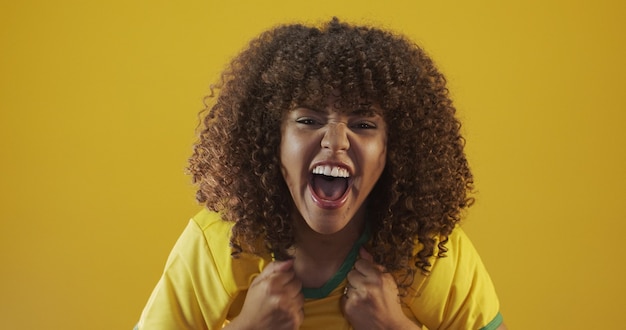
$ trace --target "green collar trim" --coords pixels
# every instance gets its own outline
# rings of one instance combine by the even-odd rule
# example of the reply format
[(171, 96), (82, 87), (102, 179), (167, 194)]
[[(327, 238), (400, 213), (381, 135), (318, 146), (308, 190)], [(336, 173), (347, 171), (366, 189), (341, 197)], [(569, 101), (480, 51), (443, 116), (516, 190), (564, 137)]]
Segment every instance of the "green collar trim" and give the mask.
[(501, 313), (499, 311), (498, 313), (494, 319), (484, 327), (479, 330), (496, 330), (503, 322), (503, 317)]
[(369, 240), (370, 236), (369, 224), (366, 221), (365, 229), (363, 233), (355, 243), (338, 271), (320, 288), (301, 288), (305, 299), (320, 299), (328, 296), (347, 276), (348, 272), (352, 269), (357, 258), (360, 247)]

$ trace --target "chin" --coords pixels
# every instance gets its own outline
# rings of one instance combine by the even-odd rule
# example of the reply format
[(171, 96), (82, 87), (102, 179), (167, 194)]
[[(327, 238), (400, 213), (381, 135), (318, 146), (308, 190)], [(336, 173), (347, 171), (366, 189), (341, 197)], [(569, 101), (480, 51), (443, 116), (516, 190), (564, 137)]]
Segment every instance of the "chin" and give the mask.
[(320, 234), (325, 235), (329, 235), (334, 234), (343, 230), (349, 224), (351, 217), (345, 214), (336, 214), (337, 210), (331, 212), (335, 214), (322, 214), (327, 212), (321, 212), (323, 213), (312, 217), (305, 218), (305, 221), (310, 228), (314, 231)]
[(323, 235), (330, 235), (335, 234), (343, 229), (345, 227), (341, 227), (321, 226), (313, 226), (309, 225), (310, 228), (317, 233)]

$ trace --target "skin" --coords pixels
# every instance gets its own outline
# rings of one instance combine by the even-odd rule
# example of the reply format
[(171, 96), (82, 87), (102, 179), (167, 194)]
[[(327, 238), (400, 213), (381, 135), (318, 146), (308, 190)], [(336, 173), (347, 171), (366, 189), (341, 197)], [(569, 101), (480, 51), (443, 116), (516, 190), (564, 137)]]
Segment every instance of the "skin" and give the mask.
[[(304, 320), (302, 287), (320, 287), (336, 272), (364, 228), (366, 203), (368, 196), (384, 169), (387, 149), (387, 127), (382, 117), (372, 112), (341, 114), (331, 105), (319, 110), (301, 107), (288, 112), (282, 122), (280, 154), (283, 176), (292, 196), (294, 212), (293, 216), (296, 246), (290, 261), (273, 261), (253, 281), (248, 291), (241, 313), (226, 327), (230, 329), (298, 329)], [(348, 275), (348, 292), (341, 300), (341, 307), (346, 318), (355, 329), (422, 329), (404, 316), (398, 296), (398, 290), (394, 279), (382, 266), (375, 263), (371, 255), (363, 248), (354, 268)], [(310, 189), (311, 170), (320, 164), (345, 168), (350, 174), (351, 185), (341, 201), (320, 201)]]
[[(368, 114), (339, 114), (331, 105), (325, 109), (317, 110), (301, 107), (288, 112), (283, 121), (280, 154), (283, 176), (292, 196), (296, 217), (301, 217), (312, 230), (320, 234), (329, 235), (338, 233), (352, 221), (363, 222), (362, 209), (368, 196), (384, 169), (386, 157), (387, 131), (386, 124), (381, 116)], [(338, 205), (330, 205), (317, 201), (310, 188), (310, 178), (313, 168), (317, 165), (338, 166), (347, 170), (350, 174), (351, 185), (344, 201)], [(359, 219), (354, 218), (359, 213)]]
[[(364, 229), (366, 200), (385, 167), (387, 143), (387, 126), (382, 117), (375, 113), (381, 109), (374, 107), (370, 109), (349, 114), (342, 114), (332, 105), (337, 103), (331, 100), (325, 109), (296, 108), (285, 115), (281, 128), (281, 159), (283, 175), (292, 196), (294, 212), (293, 217), (296, 246), (293, 256), (295, 260), (294, 268), (304, 287), (320, 287), (337, 271), (351, 248)], [(311, 190), (311, 172), (317, 165), (338, 166), (350, 173), (350, 186), (340, 202), (324, 202)]]
[(247, 294), (240, 315), (234, 319), (225, 329), (280, 329), (290, 330), (299, 328), (304, 318), (303, 310), (304, 298), (301, 292), (301, 282), (297, 279), (293, 270), (293, 260), (279, 262), (272, 262), (253, 280)]
[[(284, 177), (290, 189), (296, 210), (295, 225), (297, 244), (295, 255), (295, 274), (308, 287), (319, 287), (334, 274), (363, 229), (367, 197), (375, 185), (385, 166), (387, 137), (387, 127), (381, 116), (366, 112), (347, 115), (339, 113), (330, 106), (321, 111), (304, 108), (298, 108), (290, 112), (283, 122), (281, 150)], [(404, 316), (397, 294), (397, 287), (392, 275), (378, 271), (380, 266), (376, 266), (368, 253), (368, 259), (359, 260), (350, 275), (361, 288), (367, 288), (365, 284), (371, 282), (380, 284), (376, 295), (365, 293), (364, 299), (341, 300), (345, 316), (355, 329), (372, 329), (372, 325), (391, 326), (395, 329), (419, 329)], [(346, 200), (338, 206), (318, 202), (310, 187), (310, 173), (316, 164), (340, 164), (349, 170), (352, 184), (348, 191)]]
[(421, 329), (404, 315), (401, 306), (396, 283), (392, 275), (384, 270), (382, 266), (375, 263), (372, 256), (363, 248), (359, 252), (360, 258), (355, 264), (354, 268), (348, 275), (348, 289), (341, 300), (341, 305), (347, 319), (355, 329)]
[[(398, 296), (398, 291), (396, 283), (392, 276), (380, 265), (375, 263), (372, 256), (362, 247), (359, 252), (360, 259), (355, 263), (355, 267), (348, 275), (348, 288), (341, 300), (341, 306), (347, 319), (355, 329), (422, 329), (404, 316)], [(499, 326), (496, 330), (508, 330), (504, 323)]]

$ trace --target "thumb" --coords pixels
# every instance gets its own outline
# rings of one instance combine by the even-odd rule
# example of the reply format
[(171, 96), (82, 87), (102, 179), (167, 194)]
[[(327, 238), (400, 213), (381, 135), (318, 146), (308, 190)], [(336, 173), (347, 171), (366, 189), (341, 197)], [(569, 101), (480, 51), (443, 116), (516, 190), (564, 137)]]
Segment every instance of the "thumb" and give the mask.
[(282, 273), (287, 272), (291, 270), (293, 266), (293, 259), (283, 261), (273, 261), (268, 264), (265, 268), (263, 268), (260, 274), (254, 274), (251, 278), (251, 283), (253, 284), (258, 283), (270, 277), (275, 273)]
[(361, 258), (371, 262), (375, 261), (374, 260), (373, 256), (363, 247), (361, 246), (359, 251), (359, 255)]
[(270, 263), (266, 269), (267, 272), (270, 273), (281, 272), (285, 272), (289, 270), (293, 267), (294, 259), (288, 259), (290, 260), (280, 261), (274, 261)]
[(373, 257), (365, 248), (361, 247), (359, 251), (359, 254), (362, 259), (371, 262), (374, 266), (376, 268), (381, 272), (386, 272), (386, 268), (383, 266), (375, 262)]

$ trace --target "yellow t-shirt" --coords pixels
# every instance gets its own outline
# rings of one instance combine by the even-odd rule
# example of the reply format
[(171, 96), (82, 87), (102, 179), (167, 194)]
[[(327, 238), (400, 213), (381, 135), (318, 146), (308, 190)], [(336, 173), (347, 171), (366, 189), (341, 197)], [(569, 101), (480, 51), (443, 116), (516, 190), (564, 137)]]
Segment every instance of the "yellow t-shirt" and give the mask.
[[(191, 220), (175, 245), (167, 261), (164, 272), (142, 313), (137, 329), (220, 329), (228, 320), (237, 316), (242, 308), (247, 288), (252, 281), (272, 259), (270, 255), (258, 256), (242, 253), (239, 258), (232, 258), (229, 244), (232, 224), (221, 220), (219, 214), (203, 210)], [(447, 257), (431, 259), (432, 269), (429, 276), (418, 275), (408, 296), (404, 300), (404, 313), (418, 324), (431, 329), (494, 329), (502, 323), (498, 300), (492, 283), (475, 249), (461, 229), (457, 227), (449, 237)], [(304, 306), (304, 319), (301, 329), (352, 329), (340, 310), (340, 300), (345, 284), (344, 280), (325, 297), (317, 299), (306, 299)]]

